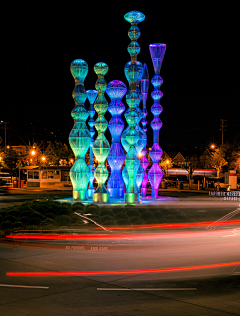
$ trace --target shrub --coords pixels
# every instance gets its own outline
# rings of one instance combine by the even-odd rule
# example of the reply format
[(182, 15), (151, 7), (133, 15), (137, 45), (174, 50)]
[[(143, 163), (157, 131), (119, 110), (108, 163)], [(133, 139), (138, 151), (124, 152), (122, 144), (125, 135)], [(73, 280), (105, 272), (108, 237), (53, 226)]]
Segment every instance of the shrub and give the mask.
[(153, 213), (149, 211), (146, 211), (141, 214), (141, 218), (146, 222), (148, 220), (152, 220), (152, 222), (155, 218)]
[(19, 217), (19, 211), (15, 209), (11, 210), (8, 212), (8, 215), (14, 216), (15, 218)]
[(105, 225), (111, 225), (115, 223), (113, 217), (108, 215), (104, 215), (106, 216), (102, 216), (101, 219), (101, 223)]
[(89, 205), (85, 206), (84, 213), (86, 213), (95, 214), (100, 212), (100, 209), (98, 205), (92, 204), (87, 204)]
[(100, 216), (114, 216), (114, 213), (111, 208), (102, 208), (100, 211)]
[(18, 229), (23, 228), (23, 226), (22, 222), (18, 222), (20, 221), (16, 222), (12, 225), (13, 229)]
[(123, 207), (117, 207), (113, 209), (114, 216), (115, 215), (118, 213), (125, 213), (126, 209)]
[(70, 222), (70, 217), (66, 215), (59, 215), (61, 216), (57, 216), (54, 221), (55, 224), (56, 222), (56, 225), (60, 226), (64, 226), (69, 224)]
[(129, 219), (121, 218), (117, 220), (117, 223), (120, 225), (130, 225), (130, 222), (127, 220)]
[(41, 221), (41, 219), (39, 217), (33, 216), (29, 218), (28, 221), (28, 225), (39, 225)]
[(20, 217), (28, 217), (32, 215), (34, 213), (29, 209), (27, 210), (22, 210), (20, 213)]
[[(55, 214), (51, 213), (46, 213), (44, 216), (46, 217), (45, 220), (48, 220), (48, 218), (51, 219), (53, 219), (57, 216)], [(44, 217), (42, 218), (44, 219)]]
[(127, 211), (127, 215), (130, 217), (138, 217), (139, 216), (139, 212), (137, 210), (133, 209), (134, 210), (129, 210)]
[(123, 213), (118, 213), (113, 217), (118, 221), (120, 219), (124, 219), (128, 220), (128, 217), (125, 213), (121, 212)]
[(5, 211), (0, 211), (0, 213), (3, 219), (6, 215), (8, 213)]
[(3, 223), (2, 221), (1, 228), (3, 230), (11, 229), (12, 227), (12, 223), (9, 221), (4, 221)]
[(130, 220), (129, 218), (130, 223), (136, 225), (140, 225), (144, 223), (144, 222), (140, 217), (134, 216), (136, 217), (130, 217)]
[(31, 225), (26, 228), (29, 230), (37, 230), (40, 228), (36, 225)]
[(71, 207), (71, 208), (75, 213), (75, 211), (78, 212), (83, 212), (85, 208), (85, 207), (82, 203), (76, 202), (78, 203), (74, 203)]
[(19, 220), (25, 225), (29, 224), (28, 223), (29, 217), (23, 216), (24, 217), (20, 217)]
[(16, 221), (18, 219), (14, 216), (12, 216), (7, 214), (4, 218), (4, 221), (8, 221), (12, 222), (12, 223)]

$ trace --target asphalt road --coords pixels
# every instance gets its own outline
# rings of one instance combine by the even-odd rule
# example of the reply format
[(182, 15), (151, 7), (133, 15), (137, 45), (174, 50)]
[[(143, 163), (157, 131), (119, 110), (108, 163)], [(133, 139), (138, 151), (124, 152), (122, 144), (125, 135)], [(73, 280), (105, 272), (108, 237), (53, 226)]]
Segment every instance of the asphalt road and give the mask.
[[(191, 315), (240, 315), (240, 231), (239, 227), (229, 228), (224, 229), (180, 231), (172, 230), (168, 232), (159, 233), (147, 232), (141, 234), (130, 233), (119, 241), (115, 238), (102, 241), (98, 239), (96, 243), (97, 248), (90, 250), (84, 250), (69, 247), (69, 245), (83, 245), (87, 240), (67, 241), (68, 245), (65, 249), (53, 249), (0, 245), (0, 316), (49, 315), (115, 315), (164, 315), (172, 316)], [(81, 275), (7, 276), (6, 272), (85, 272)], [(107, 250), (103, 247), (118, 241), (123, 247), (116, 250)], [(137, 244), (141, 246), (131, 251), (123, 246), (133, 246)], [(219, 264), (228, 264), (233, 262), (239, 262), (228, 265), (219, 266)], [(161, 269), (154, 273), (152, 269)], [(93, 246), (95, 241), (91, 240)]]

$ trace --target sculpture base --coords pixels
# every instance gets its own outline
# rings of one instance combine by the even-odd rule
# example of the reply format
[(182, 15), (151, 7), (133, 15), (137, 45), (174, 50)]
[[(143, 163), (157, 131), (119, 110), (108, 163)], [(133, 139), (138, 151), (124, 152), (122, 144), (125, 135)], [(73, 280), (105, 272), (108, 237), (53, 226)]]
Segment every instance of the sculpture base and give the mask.
[(110, 202), (110, 194), (108, 193), (93, 193), (93, 204), (109, 204)]
[(152, 198), (158, 198), (158, 189), (152, 189)]
[(87, 193), (88, 198), (92, 199), (93, 197), (93, 195), (95, 191), (95, 189), (89, 189), (88, 188)]
[(129, 204), (133, 204), (140, 203), (140, 193), (136, 194), (137, 193), (125, 193), (124, 196), (125, 203)]
[(86, 192), (85, 190), (82, 190), (78, 191), (73, 191), (73, 200), (76, 201), (82, 201), (86, 200)]
[(141, 188), (142, 197), (146, 197), (147, 195), (147, 188)]
[(119, 198), (124, 197), (124, 189), (122, 188), (116, 188), (112, 189), (108, 189), (108, 190), (110, 194), (111, 199), (112, 197), (115, 198)]

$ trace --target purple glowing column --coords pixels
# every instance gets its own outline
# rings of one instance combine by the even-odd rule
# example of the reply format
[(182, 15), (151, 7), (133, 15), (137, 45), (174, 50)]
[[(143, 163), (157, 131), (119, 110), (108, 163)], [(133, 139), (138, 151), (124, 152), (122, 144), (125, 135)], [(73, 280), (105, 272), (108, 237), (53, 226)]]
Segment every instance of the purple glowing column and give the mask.
[(93, 151), (92, 149), (94, 141), (93, 137), (95, 133), (94, 129), (93, 128), (95, 124), (93, 117), (94, 117), (95, 111), (94, 106), (94, 102), (98, 94), (99, 93), (95, 90), (87, 90), (86, 93), (87, 93), (87, 97), (90, 103), (89, 110), (88, 110), (90, 118), (88, 122), (90, 128), (89, 130), (91, 135), (90, 154), (89, 167), (88, 165), (90, 172), (90, 179), (88, 193), (88, 198), (92, 198), (95, 191), (94, 186), (93, 188), (94, 174), (95, 168), (93, 160)]
[[(141, 88), (143, 104), (143, 117), (142, 121), (143, 130), (146, 134), (147, 130), (147, 119), (146, 121), (147, 111), (146, 104), (148, 92), (149, 84), (149, 78), (148, 69), (146, 64), (144, 64), (143, 77), (142, 75), (141, 84)], [(142, 151), (143, 158), (142, 156), (141, 162), (140, 162), (144, 170), (144, 178), (142, 182), (142, 189), (141, 187), (142, 196), (145, 197), (147, 196), (147, 189), (148, 177), (146, 171), (147, 168), (149, 164), (148, 160), (146, 157), (147, 152), (146, 145)]]
[(162, 111), (162, 107), (160, 104), (160, 100), (163, 95), (159, 88), (163, 81), (160, 75), (160, 70), (166, 49), (166, 44), (161, 43), (151, 44), (149, 46), (152, 61), (154, 67), (155, 75), (151, 81), (154, 87), (154, 91), (151, 94), (152, 99), (153, 97), (154, 103), (151, 108), (151, 111), (154, 116), (154, 118), (150, 124), (153, 130), (154, 136), (152, 149), (148, 151), (152, 160), (153, 164), (149, 171), (148, 176), (152, 189), (152, 197), (157, 199), (158, 195), (158, 189), (160, 185), (163, 175), (163, 173), (158, 163), (162, 156), (162, 150), (159, 145), (159, 132), (162, 126), (162, 121), (158, 118)]
[(109, 82), (107, 86), (106, 92), (111, 99), (111, 101), (108, 107), (108, 111), (113, 115), (109, 123), (108, 127), (110, 131), (112, 138), (112, 143), (111, 147), (110, 152), (107, 159), (111, 169), (111, 173), (110, 177), (108, 181), (107, 188), (110, 194), (110, 197), (116, 197), (116, 198), (124, 196), (124, 182), (121, 173), (121, 168), (123, 164), (125, 159), (125, 155), (123, 149), (121, 145), (120, 140), (121, 135), (124, 128), (124, 123), (120, 115), (125, 111), (125, 106), (122, 100), (127, 91), (126, 85), (122, 81), (114, 80)]

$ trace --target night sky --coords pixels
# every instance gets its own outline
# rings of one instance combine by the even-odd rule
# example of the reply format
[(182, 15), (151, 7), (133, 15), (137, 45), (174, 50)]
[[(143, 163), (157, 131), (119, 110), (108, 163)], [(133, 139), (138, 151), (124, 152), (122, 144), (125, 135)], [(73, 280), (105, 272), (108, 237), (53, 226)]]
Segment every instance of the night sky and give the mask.
[[(89, 72), (85, 82), (85, 89), (93, 89), (97, 78), (93, 70), (94, 65), (100, 61), (108, 64), (109, 70), (105, 77), (106, 82), (117, 79), (127, 83), (124, 73), (124, 65), (131, 59), (126, 49), (130, 41), (127, 33), (131, 25), (124, 20), (124, 14), (132, 10), (137, 10), (145, 14), (146, 19), (138, 25), (142, 34), (137, 42), (142, 46), (137, 60), (148, 65), (150, 79), (155, 76), (149, 52), (149, 43), (167, 43), (167, 49), (162, 66), (161, 73), (164, 82), (161, 87), (163, 112), (160, 117), (164, 125), (160, 131), (160, 146), (166, 149), (172, 146), (207, 147), (212, 141), (221, 144), (220, 119), (227, 119), (227, 127), (223, 140), (231, 142), (240, 134), (239, 80), (239, 25), (236, 6), (221, 6), (219, 1), (215, 7), (199, 2), (176, 3), (168, 1), (123, 1), (119, 2), (109, 1), (90, 2), (76, 1), (74, 5), (69, 3), (45, 6), (34, 2), (30, 7), (23, 4), (5, 6), (1, 23), (0, 96), (0, 120), (8, 122), (8, 142), (12, 145), (27, 144), (44, 140), (60, 140), (66, 143), (73, 123), (70, 113), (74, 106), (74, 102), (71, 96), (74, 86), (74, 81), (70, 71), (70, 63), (75, 59), (84, 59), (89, 64)], [(153, 101), (150, 95), (154, 88), (150, 83), (147, 104), (149, 112), (148, 119), (149, 123), (153, 117), (149, 110)], [(151, 128), (148, 124), (148, 146), (152, 145)], [(4, 130), (0, 128), (0, 135), (4, 140)]]

